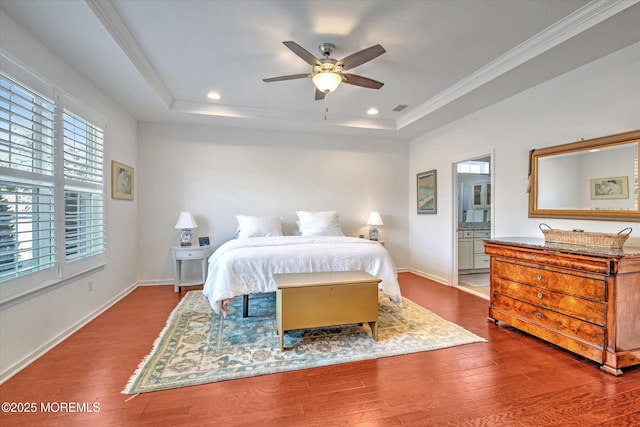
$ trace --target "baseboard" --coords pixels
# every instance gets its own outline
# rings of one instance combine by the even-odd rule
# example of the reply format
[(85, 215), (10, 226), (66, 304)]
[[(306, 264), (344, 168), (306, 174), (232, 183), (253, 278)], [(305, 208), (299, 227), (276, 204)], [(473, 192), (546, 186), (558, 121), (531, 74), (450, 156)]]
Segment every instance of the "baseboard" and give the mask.
[(97, 317), (134, 290), (138, 286), (137, 282), (128, 287), (101, 306), (53, 338), (0, 373), (0, 384), (2, 384), (13, 376), (45, 354), (81, 328)]
[(447, 286), (452, 286), (447, 282), (449, 281), (441, 277), (426, 273), (416, 269), (411, 268), (410, 267), (409, 272), (417, 275), (437, 282)]
[(174, 279), (158, 279), (156, 280), (143, 280), (138, 282), (137, 285), (140, 286), (160, 286), (164, 285), (173, 286)]

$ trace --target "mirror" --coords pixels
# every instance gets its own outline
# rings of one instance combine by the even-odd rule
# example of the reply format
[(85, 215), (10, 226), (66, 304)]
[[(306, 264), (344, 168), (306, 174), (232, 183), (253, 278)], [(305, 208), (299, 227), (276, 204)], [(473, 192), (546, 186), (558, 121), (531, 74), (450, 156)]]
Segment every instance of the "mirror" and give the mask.
[(638, 204), (638, 161), (640, 145), (640, 130), (615, 135), (534, 150), (530, 154), (530, 174), (529, 217), (606, 220), (613, 221), (640, 221), (640, 212)]

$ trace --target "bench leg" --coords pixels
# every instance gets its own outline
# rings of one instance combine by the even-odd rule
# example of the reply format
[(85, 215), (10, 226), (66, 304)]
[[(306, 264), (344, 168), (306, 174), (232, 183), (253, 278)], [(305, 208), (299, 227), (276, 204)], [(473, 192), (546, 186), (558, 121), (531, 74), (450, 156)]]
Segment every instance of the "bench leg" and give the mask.
[(247, 294), (248, 295), (243, 295), (243, 318), (249, 317), (248, 316), (248, 309), (249, 299), (249, 295)]
[(369, 325), (371, 329), (372, 333), (372, 337), (376, 342), (378, 339), (378, 322), (376, 321), (374, 322), (369, 322)]

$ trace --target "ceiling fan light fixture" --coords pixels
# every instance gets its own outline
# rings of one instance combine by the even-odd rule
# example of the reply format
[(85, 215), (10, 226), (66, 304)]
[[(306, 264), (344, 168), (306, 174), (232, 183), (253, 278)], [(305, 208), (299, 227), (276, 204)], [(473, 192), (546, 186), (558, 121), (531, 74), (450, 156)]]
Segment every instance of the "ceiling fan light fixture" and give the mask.
[(324, 71), (316, 74), (312, 77), (312, 81), (318, 90), (325, 93), (329, 93), (335, 90), (339, 86), (342, 81), (342, 77), (341, 75), (331, 71)]

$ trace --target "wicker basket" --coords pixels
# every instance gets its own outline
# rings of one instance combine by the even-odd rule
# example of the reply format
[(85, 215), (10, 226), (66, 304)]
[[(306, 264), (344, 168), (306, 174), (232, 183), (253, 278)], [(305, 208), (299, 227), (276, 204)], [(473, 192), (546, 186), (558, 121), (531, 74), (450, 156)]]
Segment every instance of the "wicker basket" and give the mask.
[(542, 223), (539, 226), (545, 238), (545, 243), (555, 243), (575, 245), (592, 246), (612, 248), (616, 248), (621, 249), (631, 233), (632, 229), (628, 227), (617, 233), (606, 233), (590, 232), (553, 229), (546, 224)]

